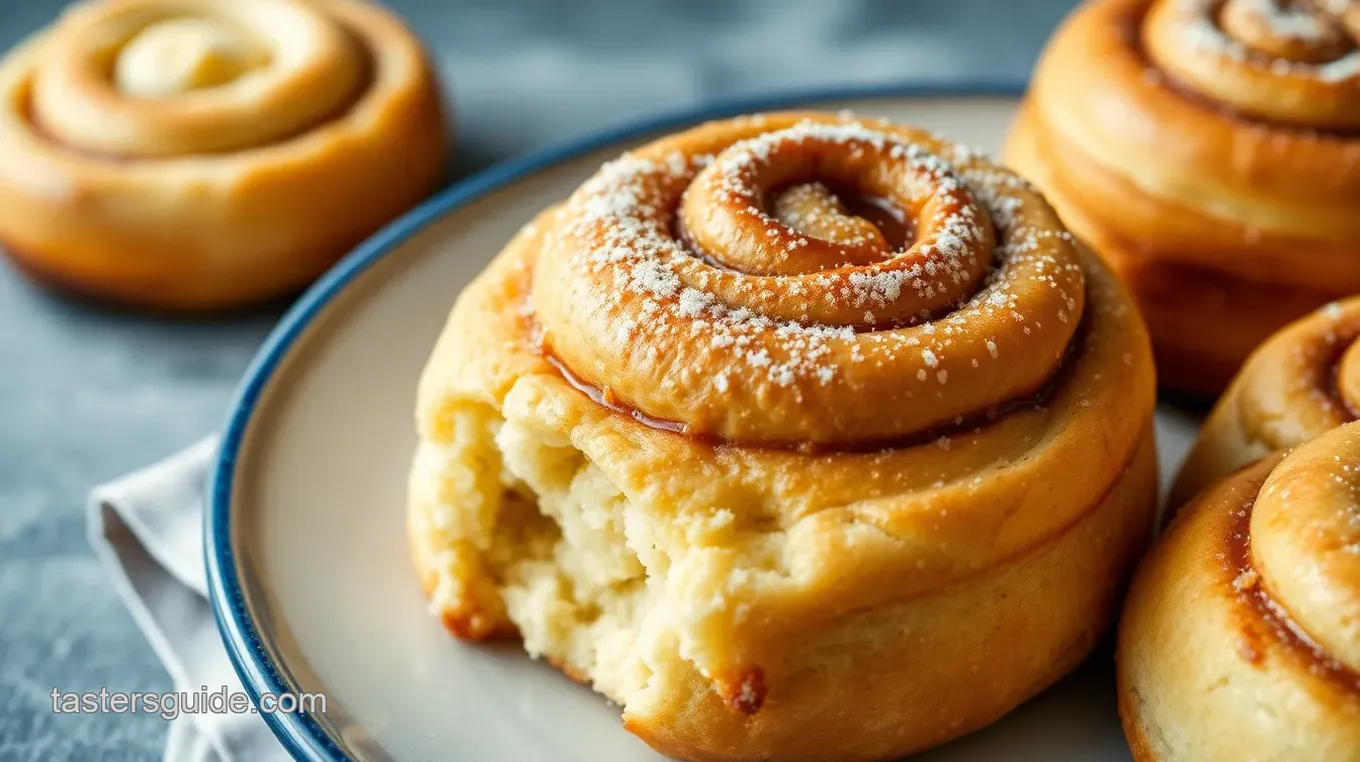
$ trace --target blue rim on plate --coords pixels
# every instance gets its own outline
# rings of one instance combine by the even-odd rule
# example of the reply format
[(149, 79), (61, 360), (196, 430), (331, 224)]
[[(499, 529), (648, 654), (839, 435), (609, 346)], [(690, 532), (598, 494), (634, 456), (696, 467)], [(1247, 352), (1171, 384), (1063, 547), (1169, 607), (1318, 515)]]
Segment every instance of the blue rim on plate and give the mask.
[[(296, 683), (286, 666), (272, 659), (254, 621), (248, 616), (230, 536), (230, 510), (236, 461), (245, 434), (262, 392), (282, 360), (324, 306), (383, 256), (446, 214), (516, 180), (597, 149), (645, 135), (718, 118), (820, 102), (897, 97), (1014, 97), (1023, 94), (1024, 81), (1002, 80), (950, 84), (886, 85), (849, 87), (787, 93), (774, 96), (726, 100), (617, 127), (503, 162), (454, 184), (430, 197), (368, 239), (334, 266), (297, 300), (267, 337), (249, 365), (231, 401), (216, 462), (210, 474), (205, 497), (204, 545), (210, 606), (233, 666), (256, 707), (263, 693), (281, 694), (294, 690)], [(308, 714), (261, 714), (285, 749), (296, 759), (334, 762), (353, 761)]]

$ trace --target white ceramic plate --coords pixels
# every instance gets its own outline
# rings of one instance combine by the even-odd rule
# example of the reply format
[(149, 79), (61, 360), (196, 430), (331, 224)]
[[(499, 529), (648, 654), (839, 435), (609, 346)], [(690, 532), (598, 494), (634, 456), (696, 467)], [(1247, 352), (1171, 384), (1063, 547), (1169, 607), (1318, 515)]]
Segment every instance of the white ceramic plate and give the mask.
[[(269, 722), (285, 746), (299, 759), (635, 762), (659, 757), (622, 729), (617, 708), (513, 647), (475, 647), (456, 642), (428, 614), (406, 553), (404, 480), (414, 445), (413, 400), (417, 377), (457, 293), (537, 210), (564, 197), (602, 162), (632, 145), (699, 119), (792, 105), (854, 110), (922, 125), (967, 143), (995, 151), (1013, 114), (1015, 98), (1001, 94), (956, 95), (918, 90), (845, 93), (736, 104), (654, 122), (504, 165), (442, 193), (370, 241), (314, 287), (284, 319), (246, 375), (230, 417), (209, 497), (206, 545), (214, 610), (233, 660), (249, 692), (320, 691), (329, 697), (325, 715), (269, 715)], [(1111, 654), (1107, 647), (1078, 672), (990, 728), (927, 754), (928, 760), (1127, 760), (1127, 752), (1115, 712)], [(1179, 460), (1194, 429), (1191, 418), (1164, 409), (1158, 419), (1164, 477)]]

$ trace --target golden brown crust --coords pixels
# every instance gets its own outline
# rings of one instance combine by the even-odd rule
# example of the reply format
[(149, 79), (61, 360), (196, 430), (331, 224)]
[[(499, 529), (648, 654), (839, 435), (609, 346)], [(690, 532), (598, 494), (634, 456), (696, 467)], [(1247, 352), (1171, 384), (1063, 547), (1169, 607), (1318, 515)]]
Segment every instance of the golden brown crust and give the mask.
[[(498, 597), (489, 597), (480, 589), (469, 586), (457, 593), (462, 604), (456, 608), (444, 606), (435, 612), (444, 628), (460, 639), (475, 641), (487, 641), (516, 637), (518, 633), (505, 614), (504, 606)], [(412, 560), (419, 584), (426, 597), (432, 600), (443, 592), (438, 589), (441, 581), (449, 578), (450, 561), (448, 557), (440, 557), (441, 548), (433, 543), (417, 522), (409, 522), (407, 528)]]
[[(309, 282), (351, 247), (434, 188), (443, 172), (448, 130), (435, 76), (415, 37), (383, 9), (355, 0), (277, 0), (226, 4), (194, 0), (199, 15), (191, 23), (162, 0), (96, 0), (72, 7), (56, 24), (11, 51), (0, 64), (0, 242), (30, 275), (62, 288), (148, 309), (206, 310), (230, 307), (292, 292)], [(237, 45), (268, 50), (264, 63), (224, 63)], [(115, 82), (106, 68), (136, 55), (161, 66), (142, 63)], [(137, 87), (160, 87), (155, 98), (136, 97)], [(280, 101), (279, 108), (261, 109), (260, 98)], [(236, 88), (236, 74), (256, 84)]]
[(1123, 729), (1131, 754), (1136, 762), (1159, 762), (1159, 758), (1156, 754), (1146, 734), (1141, 726), (1137, 724), (1136, 704), (1137, 698), (1128, 692), (1120, 691), (1117, 699), (1118, 711)]
[[(1075, 11), (1051, 40), (1035, 72), (1034, 84), (1006, 145), (1006, 161), (1041, 186), (1075, 234), (1092, 244), (1130, 283), (1149, 321), (1162, 379), (1170, 386), (1198, 391), (1218, 391), (1257, 343), (1287, 322), (1335, 298), (1360, 290), (1360, 221), (1352, 211), (1360, 192), (1360, 144), (1351, 132), (1299, 127), (1228, 111), (1223, 98), (1232, 97), (1238, 111), (1251, 109), (1237, 101), (1253, 88), (1259, 105), (1307, 103), (1301, 94), (1339, 75), (1300, 63), (1279, 64), (1271, 76), (1269, 55), (1253, 48), (1232, 60), (1243, 43), (1220, 31), (1205, 11), (1185, 10), (1203, 3), (1166, 0), (1093, 0)], [(1213, 65), (1223, 86), (1236, 88), (1230, 97), (1208, 81), (1187, 85), (1184, 64), (1193, 68)]]
[(1176, 760), (1225, 759), (1293, 759), (1348, 760), (1360, 756), (1360, 670), (1355, 615), (1360, 608), (1360, 529), (1350, 523), (1355, 510), (1353, 464), (1360, 464), (1360, 430), (1348, 423), (1284, 455), (1275, 454), (1211, 486), (1177, 516), (1169, 531), (1142, 563), (1131, 588), (1121, 624), (1117, 659), (1121, 717), (1139, 759)]
[[(1041, 187), (1073, 232), (1099, 252), (1126, 283), (1146, 320), (1153, 343), (1159, 379), (1167, 387), (1196, 392), (1216, 392), (1226, 387), (1251, 352), (1282, 326), (1343, 295), (1341, 290), (1322, 290), (1249, 280), (1206, 267), (1160, 257), (1143, 246), (1120, 236), (1106, 221), (1110, 209), (1131, 210), (1141, 218), (1167, 220), (1186, 218), (1200, 213), (1154, 199), (1113, 173), (1104, 172), (1098, 181), (1089, 175), (1076, 184), (1060, 171), (1064, 163), (1077, 164), (1076, 152), (1041, 148), (1033, 104), (1025, 103), (1008, 137), (1006, 157)], [(1113, 187), (1104, 204), (1086, 203), (1090, 189), (1101, 182)], [(1223, 222), (1205, 221), (1225, 231)], [(1307, 245), (1294, 242), (1294, 252)]]
[[(1059, 366), (1084, 314), (1084, 293), (1078, 249), (1046, 204), (1028, 185), (977, 155), (910, 127), (794, 113), (709, 124), (657, 141), (608, 166), (573, 194), (551, 226), (549, 249), (534, 268), (533, 306), (544, 346), (581, 380), (652, 419), (678, 424), (691, 433), (744, 444), (843, 447), (895, 444), (956, 420), (1038, 395)], [(819, 239), (770, 220), (759, 203), (784, 188), (824, 179), (891, 202), (919, 224), (909, 250), (857, 265), (867, 244)], [(671, 229), (679, 223), (704, 256), (693, 256)], [(992, 283), (982, 283), (996, 258)]]
[[(498, 595), (531, 650), (584, 670), (598, 689), (623, 706), (625, 726), (668, 755), (698, 760), (890, 758), (935, 745), (990, 723), (1067, 672), (1090, 651), (1112, 616), (1125, 575), (1150, 533), (1156, 481), (1151, 358), (1145, 331), (1122, 286), (1097, 259), (1076, 246), (1032, 188), (985, 159), (910, 128), (848, 117), (796, 112), (712, 123), (644, 147), (607, 166), (560, 207), (541, 213), (460, 296), (422, 377), (416, 412), (421, 442), (411, 476), (410, 524), (415, 556), (443, 559), (431, 605), (436, 613), (485, 610)], [(867, 252), (884, 245), (832, 203), (817, 209), (820, 239), (794, 248), (868, 264), (821, 267), (816, 258), (762, 283), (771, 292), (720, 291), (744, 270), (789, 264), (761, 239), (795, 240), (819, 191), (799, 200), (798, 212), (735, 249), (695, 252), (673, 236), (686, 202), (722, 206), (703, 192), (705, 167), (752, 166), (743, 155), (790, 157), (796, 181), (846, 179), (798, 176), (799, 165), (865, 178), (836, 162), (870, 160), (890, 175), (904, 161), (909, 214), (932, 208), (980, 222), (986, 229), (920, 239), (882, 262), (921, 266), (899, 293), (878, 292), (880, 314), (946, 293), (944, 310), (913, 321), (863, 325), (847, 302), (879, 261)], [(773, 372), (790, 336), (804, 342), (808, 363)], [(775, 317), (790, 309), (829, 315), (821, 328)], [(951, 253), (983, 262), (982, 273), (947, 267), (936, 256)], [(654, 400), (671, 391), (691, 401), (662, 416)], [(538, 499), (540, 517), (526, 516), (507, 494)], [(728, 266), (720, 276), (670, 256)], [(646, 223), (654, 237), (622, 245)], [(783, 438), (791, 430), (807, 434), (801, 448)], [(671, 373), (645, 371), (678, 356)], [(657, 206), (655, 182), (674, 203)], [(949, 410), (943, 429), (927, 417)]]
[(1360, 299), (1353, 298), (1329, 304), (1290, 324), (1257, 348), (1212, 410), (1177, 477), (1171, 495), (1171, 505), (1180, 506), (1209, 484), (1272, 452), (1292, 448), (1354, 419), (1354, 411), (1360, 408), (1356, 385), (1360, 378), (1360, 353), (1350, 351), (1360, 334)]
[(747, 715), (755, 715), (764, 703), (766, 692), (764, 672), (759, 666), (740, 668), (729, 676), (717, 676), (714, 681), (716, 691), (726, 705), (732, 709)]
[[(1087, 658), (1113, 619), (1126, 570), (1131, 568), (1149, 532), (1147, 507), (1154, 496), (1148, 480), (1156, 471), (1150, 435), (1111, 494), (1073, 527), (1042, 546), (968, 584), (854, 617), (829, 630), (802, 632), (800, 648), (789, 644), (768, 644), (766, 658), (773, 661), (802, 660), (844, 645), (844, 632), (860, 631), (865, 659), (860, 672), (815, 670), (805, 665), (772, 675), (766, 705), (751, 717), (736, 714), (722, 702), (703, 693), (703, 682), (674, 684), (675, 696), (654, 712), (624, 712), (624, 726), (668, 757), (706, 762), (776, 759), (797, 761), (894, 759), (918, 752), (990, 725), (1009, 709), (1044, 690)], [(870, 645), (895, 629), (905, 633), (887, 644)], [(1075, 583), (1083, 579), (1103, 580), (1093, 587)], [(703, 695), (703, 701), (685, 703), (688, 695)]]

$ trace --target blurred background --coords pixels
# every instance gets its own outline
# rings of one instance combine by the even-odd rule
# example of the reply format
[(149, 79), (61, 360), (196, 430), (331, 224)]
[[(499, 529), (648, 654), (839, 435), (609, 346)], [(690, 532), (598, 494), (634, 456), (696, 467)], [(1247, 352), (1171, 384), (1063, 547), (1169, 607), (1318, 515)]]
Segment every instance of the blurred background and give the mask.
[[(6, 263), (0, 263), (0, 760), (111, 760), (159, 758), (166, 726), (156, 715), (70, 716), (52, 714), (50, 690), (169, 690), (171, 683), (109, 587), (85, 539), (84, 501), (89, 488), (182, 448), (218, 427), (237, 378), (286, 303), (215, 319), (165, 320), (114, 312), (50, 296), (24, 282)], [(433, 51), (455, 110), (459, 138), (454, 173), (462, 176), (514, 155), (648, 115), (735, 97), (847, 85), (922, 84), (1021, 88), (1046, 36), (1076, 0), (571, 0), (392, 0), (386, 4), (405, 17)], [(51, 20), (66, 3), (59, 0), (0, 0), (0, 48), (7, 49)]]

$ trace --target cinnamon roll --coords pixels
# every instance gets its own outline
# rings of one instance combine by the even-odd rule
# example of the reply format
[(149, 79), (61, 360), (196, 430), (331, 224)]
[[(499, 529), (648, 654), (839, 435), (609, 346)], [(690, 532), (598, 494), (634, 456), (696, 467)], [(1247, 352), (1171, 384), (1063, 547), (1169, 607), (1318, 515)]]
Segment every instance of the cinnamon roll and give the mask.
[(15, 48), (0, 63), (0, 245), (25, 271), (43, 281), (113, 301), (157, 309), (217, 309), (284, 294), (305, 285), (355, 244), (433, 189), (442, 178), (447, 139), (444, 115), (435, 76), (416, 38), (390, 13), (360, 0), (91, 0), (69, 8), (57, 23)]
[(1137, 760), (1360, 760), (1360, 498), (1360, 424), (1347, 423), (1283, 455), (1273, 455), (1209, 487), (1175, 519), (1169, 531), (1143, 563), (1133, 583), (1120, 628), (1118, 651), (1120, 714)]
[(1037, 183), (1075, 234), (1093, 246), (1127, 282), (1148, 321), (1161, 378), (1169, 387), (1219, 392), (1253, 349), (1277, 329), (1325, 303), (1360, 290), (1360, 97), (1360, 5), (1341, 1), (1287, 2), (1280, 0), (1090, 0), (1072, 14), (1050, 41), (1035, 71), (1031, 90), (1005, 146), (1007, 163)]
[(777, 113), (706, 124), (647, 145), (606, 164), (568, 199), (530, 222), (458, 299), (419, 384), (419, 442), (410, 477), (409, 527), (413, 555), (433, 612), (460, 638), (519, 636), (527, 649), (621, 704), (626, 727), (664, 754), (693, 760), (861, 760), (889, 758), (931, 746), (988, 724), (1081, 662), (1110, 620), (1122, 580), (1150, 534), (1156, 479), (1152, 424), (1154, 374), (1145, 329), (1118, 280), (1078, 245), (1031, 186), (977, 153), (908, 127), (845, 115)]
[(1360, 297), (1326, 305), (1275, 334), (1254, 353), (1210, 413), (1176, 479), (1170, 504), (1182, 505), (1207, 485), (1254, 461), (1281, 450), (1290, 449), (1356, 418), (1360, 401)]

